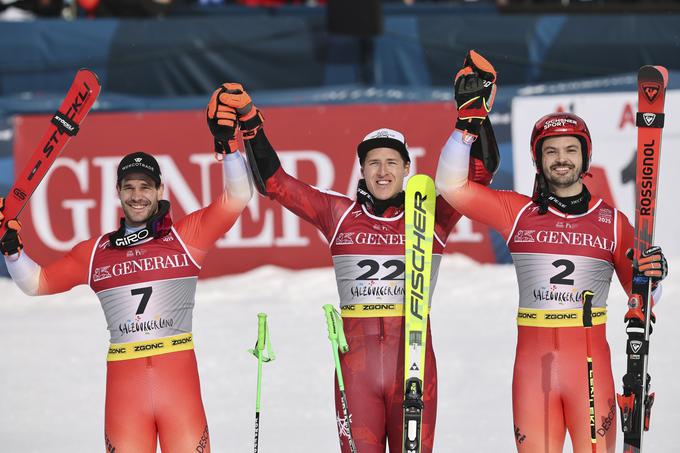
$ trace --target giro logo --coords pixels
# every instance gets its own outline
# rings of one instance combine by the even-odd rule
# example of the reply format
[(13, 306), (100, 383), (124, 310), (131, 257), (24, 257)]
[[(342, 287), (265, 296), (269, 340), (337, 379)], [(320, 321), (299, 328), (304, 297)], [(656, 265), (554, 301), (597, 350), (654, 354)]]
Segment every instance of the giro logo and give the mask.
[(630, 342), (630, 346), (632, 351), (637, 354), (641, 349), (642, 347), (642, 342), (638, 340), (635, 340)]
[(653, 103), (657, 96), (661, 90), (661, 85), (657, 83), (643, 83), (642, 88), (643, 92), (650, 103)]
[(653, 113), (643, 113), (643, 117), (644, 121), (647, 125), (647, 126), (651, 126), (656, 118), (656, 115)]
[(137, 232), (128, 235), (121, 238), (117, 238), (115, 241), (115, 246), (120, 247), (127, 246), (145, 239), (149, 236), (150, 233), (148, 227)]

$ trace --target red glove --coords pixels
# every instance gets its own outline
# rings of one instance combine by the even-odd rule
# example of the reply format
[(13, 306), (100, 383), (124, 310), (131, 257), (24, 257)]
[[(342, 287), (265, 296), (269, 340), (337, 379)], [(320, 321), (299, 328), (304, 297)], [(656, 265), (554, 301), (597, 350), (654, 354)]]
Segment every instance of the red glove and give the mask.
[[(642, 253), (638, 261), (638, 270), (646, 276), (650, 278), (654, 287), (668, 275), (668, 264), (660, 246), (653, 246), (642, 252)], [(627, 257), (632, 260), (633, 258), (633, 250), (628, 248)]]
[(234, 108), (238, 115), (239, 123), (244, 139), (248, 140), (254, 137), (258, 131), (262, 126), (264, 119), (260, 112), (253, 104), (249, 95), (239, 83), (224, 83), (218, 97), (219, 103)]
[(454, 85), (454, 92), (458, 111), (459, 112), (455, 128), (463, 132), (465, 143), (472, 143), (478, 137), (481, 126), (493, 106), (496, 90), (496, 72), (491, 63), (473, 50), (470, 50), (465, 58), (464, 66), (456, 75)]

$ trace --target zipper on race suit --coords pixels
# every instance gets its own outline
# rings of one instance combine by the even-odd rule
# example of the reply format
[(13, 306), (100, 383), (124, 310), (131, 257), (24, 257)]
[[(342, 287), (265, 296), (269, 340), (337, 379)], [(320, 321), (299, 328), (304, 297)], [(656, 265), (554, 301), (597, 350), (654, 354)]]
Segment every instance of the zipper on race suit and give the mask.
[(379, 322), (379, 338), (381, 342), (384, 340), (385, 333), (384, 324), (384, 320), (383, 316), (378, 318)]

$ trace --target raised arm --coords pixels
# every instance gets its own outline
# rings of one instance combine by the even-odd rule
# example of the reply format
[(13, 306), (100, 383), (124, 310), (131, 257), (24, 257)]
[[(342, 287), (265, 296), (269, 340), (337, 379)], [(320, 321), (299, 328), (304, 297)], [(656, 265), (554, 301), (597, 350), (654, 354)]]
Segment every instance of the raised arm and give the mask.
[(438, 165), (436, 177), (436, 184), (438, 191), (447, 202), (459, 213), (473, 220), (486, 224), (500, 233), (507, 240), (517, 216), (524, 206), (530, 202), (529, 198), (514, 192), (494, 190), (468, 179), (470, 148), (469, 144), (464, 143), (462, 131), (455, 130), (443, 148)]
[(219, 89), (218, 102), (226, 108), (231, 108), (236, 111), (244, 142), (250, 147), (249, 162), (255, 184), (259, 192), (277, 201), (294, 213), (317, 227), (328, 240), (333, 236), (335, 227), (342, 216), (354, 202), (344, 196), (315, 188), (287, 174), (281, 167), (280, 160), (265, 134), (263, 126), (263, 118), (258, 109), (254, 106), (250, 97), (240, 84), (226, 83)]
[(250, 199), (253, 192), (249, 173), (245, 162), (240, 152), (236, 151), (224, 156), (223, 165), (225, 189), (211, 204), (188, 215), (176, 224), (176, 230), (190, 250), (195, 258), (201, 262), (214, 243), (230, 229), (239, 217)]
[(492, 172), (497, 169), (499, 162), (498, 154), (491, 152), (495, 146), (495, 139), (488, 117), (494, 102), (496, 87), (496, 72), (492, 65), (475, 51), (470, 51), (466, 57), (463, 67), (456, 75), (454, 86), (457, 109), (457, 117), (454, 131), (444, 146), (439, 161), (436, 178), (437, 189), (444, 199), (462, 215), (483, 223), (495, 229), (507, 240), (515, 220), (521, 209), (531, 200), (514, 192), (496, 191), (470, 180), (468, 175), (472, 170), (473, 178), (484, 182), (481, 178), (475, 177), (475, 168), (470, 165), (472, 153), (473, 161), (480, 161), (484, 168)]
[(266, 195), (270, 198), (275, 200), (301, 218), (310, 223), (320, 230), (329, 241), (333, 235), (337, 224), (342, 216), (354, 202), (346, 196), (329, 191), (322, 190), (301, 181), (295, 178), (284, 171), (274, 150), (265, 135), (264, 130), (260, 130), (254, 138), (250, 140), (255, 158), (256, 164), (263, 178)]

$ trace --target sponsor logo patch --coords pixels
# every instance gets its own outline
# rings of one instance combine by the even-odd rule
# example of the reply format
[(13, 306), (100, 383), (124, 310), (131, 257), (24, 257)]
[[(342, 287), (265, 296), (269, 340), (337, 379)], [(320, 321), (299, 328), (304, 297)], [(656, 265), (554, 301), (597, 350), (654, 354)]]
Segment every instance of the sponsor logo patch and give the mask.
[(518, 230), (514, 238), (514, 242), (521, 243), (531, 243), (535, 242), (535, 240), (534, 236), (535, 230)]
[(93, 281), (96, 282), (113, 277), (109, 270), (112, 266), (104, 266), (102, 267), (96, 268), (94, 273), (93, 276)]
[(353, 245), (354, 243), (353, 237), (354, 233), (355, 232), (342, 232), (338, 234), (338, 235), (335, 242), (336, 245)]

